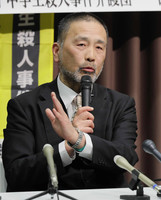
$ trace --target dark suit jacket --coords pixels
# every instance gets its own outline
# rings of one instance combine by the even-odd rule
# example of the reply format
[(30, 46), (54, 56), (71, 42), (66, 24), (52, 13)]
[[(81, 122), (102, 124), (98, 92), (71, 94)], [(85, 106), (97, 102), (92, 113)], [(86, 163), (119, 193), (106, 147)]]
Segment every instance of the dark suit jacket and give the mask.
[(135, 150), (136, 131), (137, 127), (136, 113), (134, 100), (128, 96), (112, 90), (108, 89), (94, 83), (93, 93), (94, 95), (92, 99), (91, 104), (94, 108), (93, 114), (95, 118), (94, 120), (95, 126), (93, 134), (89, 134), (93, 143), (93, 154), (92, 161), (82, 158), (77, 155), (77, 157), (72, 164), (64, 168), (58, 151), (58, 144), (63, 140), (55, 132), (52, 127), (49, 120), (45, 114), (45, 110), (47, 107), (52, 108), (53, 106), (50, 95), (51, 91), (55, 91), (58, 98), (62, 104), (66, 113), (64, 105), (59, 95), (56, 80), (54, 81), (43, 85), (28, 93), (23, 94), (9, 101), (8, 106), (8, 111), (7, 126), (4, 132), (4, 137), (2, 157), (3, 159), (7, 182), (8, 182), (8, 191), (12, 191), (43, 190), (47, 189), (49, 179), (46, 159), (42, 152), (42, 148), (46, 143), (50, 143), (54, 148), (54, 160), (56, 164), (59, 184), (59, 189), (99, 188), (120, 187), (124, 186), (123, 170), (116, 166), (113, 160), (114, 156), (118, 154), (123, 155), (133, 166), (138, 159)]

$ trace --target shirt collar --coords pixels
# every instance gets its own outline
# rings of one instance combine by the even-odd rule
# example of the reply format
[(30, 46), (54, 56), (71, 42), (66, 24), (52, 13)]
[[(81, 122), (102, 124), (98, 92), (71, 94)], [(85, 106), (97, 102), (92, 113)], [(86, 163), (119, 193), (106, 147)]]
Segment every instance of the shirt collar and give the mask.
[(60, 79), (59, 75), (58, 74), (57, 82), (59, 93), (62, 100), (66, 108), (68, 108), (69, 104), (70, 105), (77, 94), (76, 92), (64, 84)]

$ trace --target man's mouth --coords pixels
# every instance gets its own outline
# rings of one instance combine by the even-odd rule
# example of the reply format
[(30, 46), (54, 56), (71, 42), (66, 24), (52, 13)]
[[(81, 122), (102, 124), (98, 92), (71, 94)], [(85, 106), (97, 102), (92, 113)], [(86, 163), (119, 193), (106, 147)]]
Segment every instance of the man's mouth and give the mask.
[(96, 70), (92, 67), (85, 67), (81, 68), (81, 70), (87, 73), (94, 73), (95, 71)]

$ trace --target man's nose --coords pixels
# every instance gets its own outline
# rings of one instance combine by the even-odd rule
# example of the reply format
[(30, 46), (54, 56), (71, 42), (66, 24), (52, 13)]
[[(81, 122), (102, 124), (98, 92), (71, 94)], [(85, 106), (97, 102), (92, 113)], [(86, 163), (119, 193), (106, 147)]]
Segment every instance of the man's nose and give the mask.
[(86, 50), (86, 60), (89, 62), (94, 62), (95, 60), (95, 52), (94, 48), (90, 47)]

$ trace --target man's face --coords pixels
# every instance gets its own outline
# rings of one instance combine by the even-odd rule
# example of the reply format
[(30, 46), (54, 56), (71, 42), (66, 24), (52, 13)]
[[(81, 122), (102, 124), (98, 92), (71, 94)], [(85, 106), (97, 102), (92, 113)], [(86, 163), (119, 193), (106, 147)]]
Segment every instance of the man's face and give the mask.
[(59, 51), (59, 61), (58, 59), (60, 70), (60, 76), (61, 80), (65, 83), (71, 79), (72, 79), (77, 82), (80, 82), (82, 76), (86, 74), (90, 75), (93, 81), (94, 82), (101, 72), (102, 70), (106, 54), (107, 36), (106, 32), (103, 26), (96, 21), (78, 21), (72, 23), (67, 33), (63, 44)]

